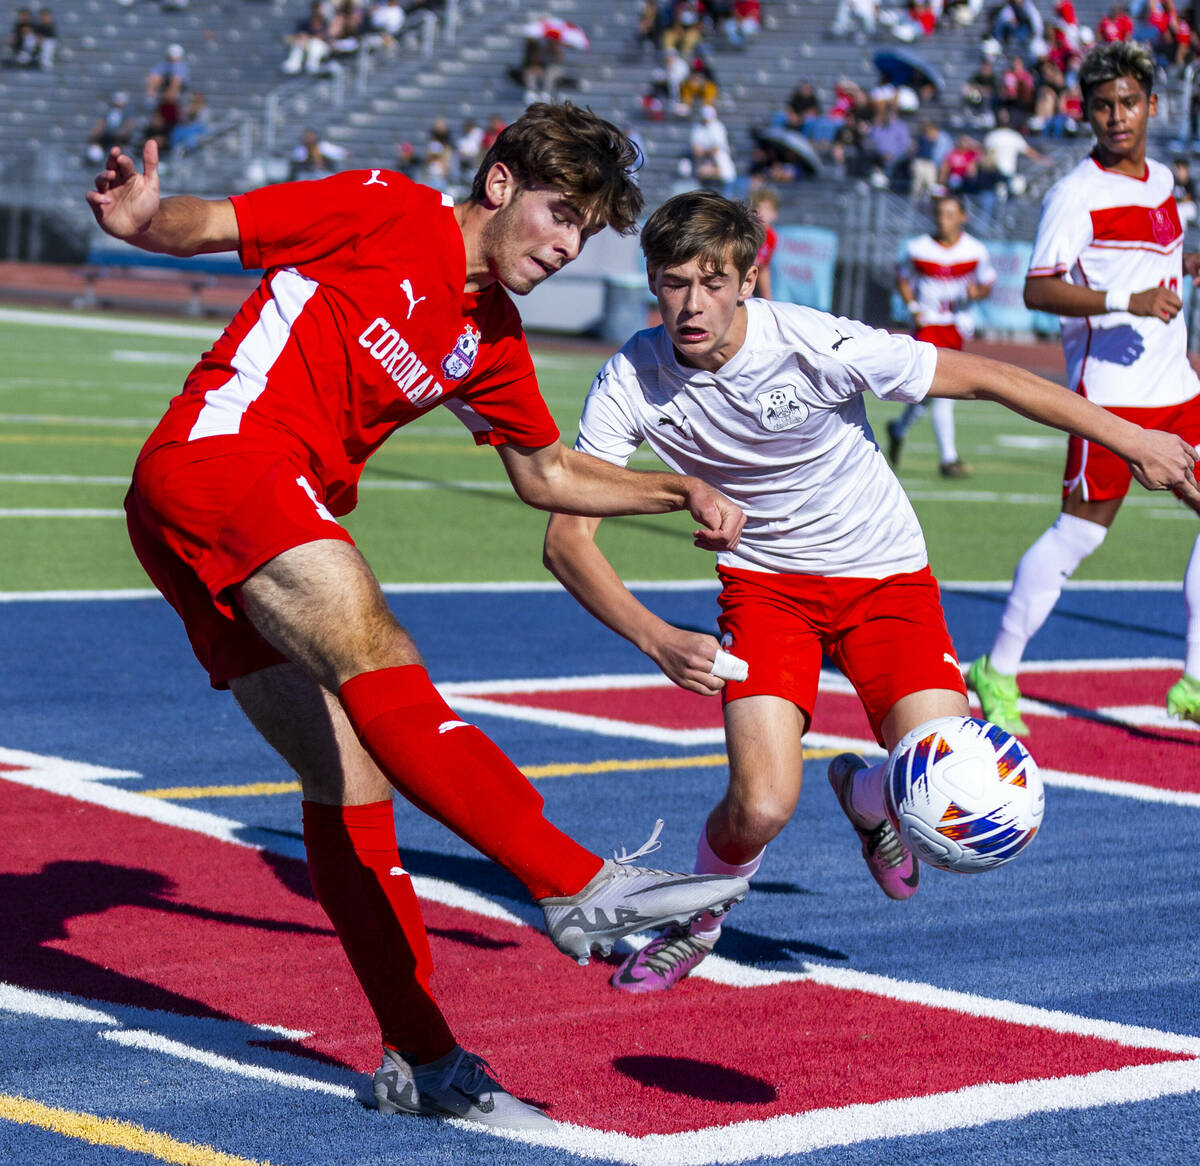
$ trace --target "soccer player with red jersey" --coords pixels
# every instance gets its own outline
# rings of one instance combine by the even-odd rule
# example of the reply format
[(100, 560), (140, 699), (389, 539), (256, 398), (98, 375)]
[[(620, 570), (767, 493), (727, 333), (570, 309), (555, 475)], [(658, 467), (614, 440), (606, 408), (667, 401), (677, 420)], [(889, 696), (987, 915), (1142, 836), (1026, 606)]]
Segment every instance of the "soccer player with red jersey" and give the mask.
[[(1146, 157), (1147, 127), (1156, 107), (1153, 57), (1141, 44), (1120, 41), (1095, 47), (1082, 63), (1079, 76), (1086, 112), (1097, 143), (1089, 156), (1047, 192), (1025, 284), (1025, 302), (1030, 308), (1059, 314), (1070, 388), (1116, 415), (1146, 427), (1172, 431), (1200, 449), (1200, 382), (1189, 361), (1180, 289), (1183, 277), (1200, 274), (1200, 254), (1183, 252), (1183, 231), (1173, 194), (1174, 178), (1169, 167)], [(1085, 438), (1069, 439), (1060, 516), (1021, 558), (991, 651), (973, 662), (966, 676), (988, 719), (1014, 732), (1024, 732), (1017, 675), (1025, 647), (1055, 607), (1065, 581), (1104, 540), (1130, 487), (1130, 476), (1122, 460)], [(1183, 675), (1165, 694), (1168, 714), (1200, 723), (1200, 535), (1193, 544), (1184, 579), (1186, 649)], [(1189, 495), (1183, 501), (1200, 511)]]
[(770, 266), (778, 244), (778, 236), (774, 225), (779, 219), (779, 198), (777, 193), (769, 187), (759, 187), (751, 191), (748, 202), (755, 214), (764, 225), (764, 238), (763, 243), (755, 259), (755, 265), (759, 273), (754, 292), (757, 296), (767, 299), (772, 298), (772, 291)]
[[(722, 694), (730, 768), (728, 790), (710, 814), (698, 841), (696, 871), (754, 875), (767, 845), (794, 813), (802, 782), (802, 738), (810, 726), (823, 655), (828, 655), (856, 688), (880, 745), (896, 751), (939, 717), (967, 718), (967, 697), (916, 515), (871, 434), (863, 401), (867, 392), (887, 401), (984, 398), (1119, 451), (1145, 486), (1177, 488), (1199, 504), (1191, 447), (1173, 434), (1144, 430), (1043, 379), (1013, 366), (921, 342), (801, 306), (751, 298), (762, 225), (742, 206), (708, 191), (671, 198), (648, 219), (641, 243), (663, 324), (637, 334), (599, 371), (586, 399), (576, 448), (622, 465), (643, 442), (669, 467), (700, 477), (740, 504), (748, 517), (739, 547), (719, 554), (721, 642), (749, 666), (744, 680), (714, 676), (715, 637), (668, 624), (631, 595), (595, 542), (598, 518), (554, 514), (547, 527), (545, 561), (568, 590), (595, 616), (643, 650), (673, 682), (694, 692)], [(871, 874), (891, 899), (907, 899), (918, 889), (919, 865), (886, 816), (881, 785), (887, 766), (842, 753), (829, 765), (829, 780), (859, 840)], [(686, 929), (670, 929), (628, 958), (611, 979), (617, 989), (637, 993), (670, 989), (714, 949), (721, 923), (706, 916)]]
[(581, 962), (657, 916), (685, 921), (744, 895), (745, 883), (646, 870), (623, 859), (604, 862), (551, 825), (538, 792), (487, 737), (452, 713), (430, 681), (417, 648), (387, 607), (379, 583), (337, 518), (353, 509), (363, 463), (393, 431), (444, 402), (483, 443), (494, 445), (519, 496), (531, 505), (591, 515), (691, 510), (700, 546), (735, 546), (744, 519), (739, 510), (699, 480), (665, 473), (631, 473), (566, 449), (540, 394), (518, 314), (505, 290), (523, 295), (576, 257), (587, 238), (606, 224), (629, 231), (642, 204), (631, 174), (637, 152), (615, 126), (566, 104), (533, 106), (493, 143), (463, 204), (384, 169), (348, 171), (323, 181), (273, 186), (219, 201), (160, 196), (155, 145), (147, 143), (143, 173), (116, 149), (87, 199), (102, 229), (149, 251), (178, 255), (237, 250), (246, 266), (266, 268), (262, 281), (188, 379), (139, 455), (126, 505), (131, 540), (144, 568), (182, 618), (195, 652), (216, 688), (229, 688), (253, 724), (300, 776), (306, 853), (315, 891), (380, 1022), (385, 1053), (373, 1085), (381, 1110), (531, 1127), (553, 1124), (543, 1112), (506, 1093), (482, 1060), (459, 1046), (430, 989), (431, 957), (417, 901), (396, 849), (392, 787), (519, 878), (542, 907), (554, 944)]
[[(984, 244), (964, 230), (967, 217), (964, 201), (957, 194), (946, 194), (933, 198), (935, 232), (909, 240), (897, 272), (896, 285), (913, 320), (915, 338), (941, 347), (961, 350), (965, 340), (973, 334), (973, 320), (968, 306), (990, 294), (996, 275)], [(940, 474), (952, 478), (967, 477), (970, 471), (957, 454), (952, 399), (940, 398), (932, 401), (932, 423), (939, 450)], [(904, 441), (911, 426), (927, 411), (923, 403), (908, 404), (900, 417), (888, 423), (889, 459), (894, 467), (898, 467)]]

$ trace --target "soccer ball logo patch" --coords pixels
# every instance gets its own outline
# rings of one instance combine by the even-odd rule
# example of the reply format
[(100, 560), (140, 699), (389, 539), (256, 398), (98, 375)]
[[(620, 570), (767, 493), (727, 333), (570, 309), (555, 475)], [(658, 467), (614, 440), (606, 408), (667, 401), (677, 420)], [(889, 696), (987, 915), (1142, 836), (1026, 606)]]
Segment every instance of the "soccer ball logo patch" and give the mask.
[(453, 349), (441, 362), (442, 371), (448, 379), (460, 380), (471, 372), (478, 352), (481, 332), (468, 322), (456, 341)]
[(804, 422), (809, 414), (809, 408), (799, 400), (794, 386), (782, 386), (759, 394), (758, 399), (760, 405), (761, 423), (767, 429), (773, 431), (781, 431), (793, 428)]

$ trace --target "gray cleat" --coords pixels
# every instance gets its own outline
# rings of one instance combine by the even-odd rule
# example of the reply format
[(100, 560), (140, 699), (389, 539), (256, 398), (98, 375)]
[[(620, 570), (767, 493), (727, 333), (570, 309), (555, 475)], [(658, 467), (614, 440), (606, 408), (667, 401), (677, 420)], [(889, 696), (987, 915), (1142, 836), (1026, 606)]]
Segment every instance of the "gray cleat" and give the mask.
[(544, 911), (548, 934), (558, 949), (585, 966), (592, 954), (607, 956), (618, 939), (638, 931), (659, 930), (673, 926), (682, 928), (707, 911), (718, 917), (746, 896), (750, 884), (737, 876), (706, 874), (683, 874), (633, 866), (632, 861), (661, 847), (657, 840), (663, 824), (659, 819), (650, 840), (633, 854), (622, 854), (604, 862), (602, 868), (586, 887), (572, 896), (540, 899), (539, 904)]
[(482, 1124), (513, 1129), (556, 1129), (556, 1123), (540, 1109), (521, 1101), (505, 1090), (483, 1058), (458, 1046), (444, 1057), (430, 1064), (412, 1067), (397, 1053), (385, 1048), (383, 1062), (373, 1077), (373, 1089), (381, 1114), (401, 1113), (418, 1116), (453, 1117)]

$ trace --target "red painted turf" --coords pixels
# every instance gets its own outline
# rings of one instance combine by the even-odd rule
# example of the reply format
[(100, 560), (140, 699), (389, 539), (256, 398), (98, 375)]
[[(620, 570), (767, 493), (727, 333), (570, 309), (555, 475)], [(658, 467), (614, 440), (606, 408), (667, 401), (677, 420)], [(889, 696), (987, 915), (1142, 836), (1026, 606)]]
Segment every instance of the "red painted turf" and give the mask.
[[(1200, 793), (1200, 734), (1186, 729), (1138, 729), (1076, 715), (1061, 717), (1026, 714), (1030, 731), (1025, 740), (1038, 763), (1046, 768), (1185, 792)], [(553, 692), (479, 694), (498, 703), (596, 716), (671, 729), (720, 728), (720, 701), (684, 691), (664, 681), (661, 687)], [(1133, 670), (1126, 672), (1088, 671), (1027, 674), (1020, 678), (1025, 696), (1057, 705), (1067, 712), (1119, 706), (1160, 705), (1166, 691), (1179, 675), (1169, 670)], [(823, 691), (818, 694), (813, 722), (814, 732), (872, 740), (872, 734), (857, 698), (851, 694)]]
[[(663, 997), (620, 999), (606, 986), (607, 966), (573, 967), (537, 932), (435, 904), (425, 905), (437, 966), (436, 989), (464, 1044), (488, 1056), (511, 1089), (544, 1105), (559, 1119), (632, 1134), (667, 1133), (834, 1106), (916, 1096), (987, 1082), (1009, 1082), (1181, 1059), (1165, 1053), (989, 1020), (805, 982), (739, 990), (691, 980)], [(324, 917), (309, 897), (304, 865), (0, 780), (7, 821), (0, 979), (29, 988), (172, 1012), (218, 1016), (315, 1032), (300, 1045), (263, 1036), (262, 1042), (371, 1072), (379, 1061), (374, 1024)], [(169, 1016), (151, 1026), (170, 1034)]]

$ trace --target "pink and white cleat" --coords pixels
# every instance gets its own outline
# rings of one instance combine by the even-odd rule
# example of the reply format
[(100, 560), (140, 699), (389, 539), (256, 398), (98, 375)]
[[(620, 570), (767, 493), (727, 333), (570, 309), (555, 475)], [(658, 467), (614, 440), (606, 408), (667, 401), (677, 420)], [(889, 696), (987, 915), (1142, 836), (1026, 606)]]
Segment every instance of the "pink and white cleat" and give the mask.
[(861, 840), (863, 857), (872, 876), (887, 896), (896, 900), (904, 900), (915, 894), (918, 887), (920, 874), (919, 862), (907, 847), (890, 821), (886, 817), (876, 826), (867, 826), (853, 810), (850, 796), (856, 773), (867, 767), (864, 759), (852, 753), (844, 753), (832, 758), (828, 768), (828, 778), (843, 811)]
[(715, 940), (704, 939), (685, 931), (673, 929), (661, 934), (642, 949), (630, 955), (611, 977), (610, 982), (618, 991), (641, 994), (668, 990), (685, 977), (713, 950)]

